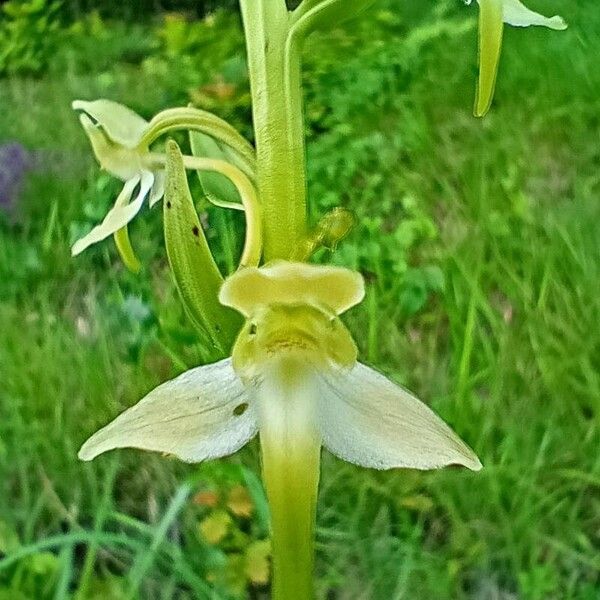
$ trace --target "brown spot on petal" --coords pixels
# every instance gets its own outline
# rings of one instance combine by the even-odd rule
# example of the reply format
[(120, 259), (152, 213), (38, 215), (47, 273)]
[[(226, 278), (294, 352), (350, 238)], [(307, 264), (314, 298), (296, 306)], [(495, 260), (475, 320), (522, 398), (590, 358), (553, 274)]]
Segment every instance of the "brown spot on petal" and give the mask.
[(248, 403), (241, 403), (234, 408), (233, 411), (234, 416), (240, 416), (244, 414), (248, 407)]

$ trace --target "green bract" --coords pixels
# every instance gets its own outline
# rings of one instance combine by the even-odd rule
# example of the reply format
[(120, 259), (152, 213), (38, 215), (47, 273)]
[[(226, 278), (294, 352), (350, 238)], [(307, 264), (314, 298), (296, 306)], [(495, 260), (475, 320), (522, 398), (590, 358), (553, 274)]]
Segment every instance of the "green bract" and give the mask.
[[(476, 116), (483, 116), (488, 112), (493, 98), (502, 42), (503, 27), (505, 23), (518, 27), (543, 26), (557, 30), (563, 30), (567, 28), (567, 24), (560, 16), (546, 17), (529, 9), (518, 0), (477, 0), (480, 6), (479, 29), (479, 79), (474, 111)], [(471, 4), (471, 0), (467, 0), (467, 4)]]
[(165, 201), (163, 205), (163, 212), (165, 243), (172, 273), (187, 313), (202, 336), (204, 343), (217, 349), (221, 355), (225, 356), (230, 348), (241, 325), (239, 314), (218, 304), (218, 295), (223, 279), (210, 251), (190, 193), (182, 156), (176, 143), (171, 140), (167, 143), (166, 182)]

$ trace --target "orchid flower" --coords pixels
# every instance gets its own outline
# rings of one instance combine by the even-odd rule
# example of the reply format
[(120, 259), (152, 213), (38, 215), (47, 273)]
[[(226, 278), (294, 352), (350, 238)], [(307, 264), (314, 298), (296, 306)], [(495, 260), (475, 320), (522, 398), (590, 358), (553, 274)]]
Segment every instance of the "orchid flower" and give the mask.
[[(113, 235), (120, 253), (127, 265), (136, 271), (139, 266), (131, 248), (127, 232), (127, 224), (138, 214), (147, 196), (151, 208), (163, 197), (165, 188), (165, 156), (150, 153), (150, 145), (159, 137), (168, 131), (176, 129), (194, 130), (205, 135), (211, 135), (226, 146), (233, 161), (233, 168), (239, 168), (245, 176), (253, 180), (255, 167), (254, 151), (248, 142), (230, 125), (210, 113), (189, 107), (168, 109), (157, 114), (151, 121), (147, 121), (126, 106), (109, 100), (101, 99), (93, 101), (73, 101), (72, 108), (81, 111), (80, 121), (89, 139), (98, 162), (107, 172), (124, 181), (124, 185), (113, 206), (106, 215), (103, 221), (72, 246), (72, 256), (77, 255), (93, 244)], [(221, 160), (211, 163), (205, 162), (201, 168), (220, 172), (227, 170), (226, 176), (230, 178), (232, 169), (225, 166)], [(199, 168), (197, 157), (186, 157), (186, 168)], [(238, 207), (245, 210), (243, 204)]]
[[(492, 102), (501, 50), (504, 23), (518, 27), (543, 26), (556, 30), (563, 30), (567, 28), (565, 21), (559, 16), (546, 17), (529, 9), (518, 0), (477, 0), (480, 6), (479, 23), (479, 79), (474, 112), (476, 116), (484, 116), (488, 111)], [(467, 5), (473, 0), (466, 0)]]
[[(106, 215), (103, 221), (72, 246), (72, 256), (77, 255), (90, 246), (122, 230), (139, 212), (147, 196), (151, 207), (164, 196), (164, 169), (151, 167), (148, 161), (149, 147), (141, 143), (149, 123), (127, 107), (109, 100), (98, 100), (90, 102), (77, 100), (72, 105), (74, 109), (83, 111), (80, 117), (80, 121), (89, 139), (98, 162), (106, 171), (125, 182), (122, 190), (118, 196), (113, 207)], [(134, 200), (131, 200), (137, 187), (139, 188)]]
[(375, 370), (358, 362), (356, 344), (338, 316), (361, 301), (365, 293), (362, 276), (345, 268), (276, 261), (265, 266), (241, 269), (224, 281), (219, 297), (222, 304), (237, 309), (246, 319), (229, 358), (213, 364), (197, 367), (158, 387), (85, 442), (78, 455), (85, 461), (114, 448), (132, 447), (172, 454), (187, 462), (198, 462), (232, 454), (260, 432), (264, 476), (271, 509), (276, 580), (275, 591), (283, 578), (288, 589), (306, 590), (293, 597), (310, 597), (310, 568), (301, 568), (312, 563), (310, 534), (319, 475), (319, 460), (321, 444), (341, 459), (363, 466), (379, 469), (398, 468), (433, 469), (456, 463), (477, 471), (482, 465), (471, 449), (425, 404)]

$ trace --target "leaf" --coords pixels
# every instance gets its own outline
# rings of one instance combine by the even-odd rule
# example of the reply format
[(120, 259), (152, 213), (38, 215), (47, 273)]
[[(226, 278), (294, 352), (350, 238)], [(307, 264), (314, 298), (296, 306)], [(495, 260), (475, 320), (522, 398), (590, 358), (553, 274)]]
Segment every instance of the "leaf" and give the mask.
[(163, 205), (165, 241), (170, 265), (176, 284), (187, 313), (199, 332), (224, 356), (228, 354), (242, 323), (242, 319), (233, 311), (220, 305), (218, 295), (223, 279), (212, 256), (192, 200), (180, 150), (175, 141), (168, 141), (167, 149), (165, 201)]
[(407, 509), (422, 513), (427, 513), (431, 511), (434, 505), (433, 501), (430, 497), (420, 494), (414, 494), (416, 495), (408, 496), (404, 497), (399, 503), (400, 506)]
[(212, 508), (216, 507), (219, 501), (219, 496), (217, 492), (212, 490), (207, 490), (196, 493), (193, 498), (192, 502), (197, 505)]
[(20, 543), (18, 535), (6, 521), (0, 521), (0, 553), (5, 554), (3, 555), (9, 554), (15, 551), (20, 547)]

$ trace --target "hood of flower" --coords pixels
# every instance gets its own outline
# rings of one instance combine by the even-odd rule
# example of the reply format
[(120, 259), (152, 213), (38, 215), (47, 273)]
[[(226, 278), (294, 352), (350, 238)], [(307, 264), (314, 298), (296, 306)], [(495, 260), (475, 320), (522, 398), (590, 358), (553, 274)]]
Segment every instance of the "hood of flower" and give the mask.
[(221, 303), (237, 310), (246, 317), (257, 314), (257, 310), (264, 306), (276, 304), (287, 305), (304, 305), (323, 310), (332, 316), (339, 315), (360, 302), (364, 296), (364, 281), (359, 273), (341, 267), (318, 265), (278, 260), (258, 268), (250, 267), (241, 269), (227, 279), (222, 286), (219, 297)]
[(91, 119), (83, 113), (80, 117), (81, 123), (89, 139), (96, 158), (102, 167), (111, 174), (126, 182), (137, 175), (143, 170), (143, 155), (148, 151), (143, 149), (137, 148), (131, 149), (113, 142), (106, 134), (102, 127), (93, 123)]

